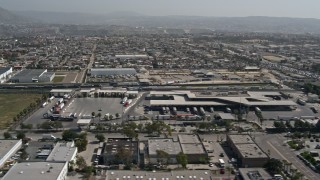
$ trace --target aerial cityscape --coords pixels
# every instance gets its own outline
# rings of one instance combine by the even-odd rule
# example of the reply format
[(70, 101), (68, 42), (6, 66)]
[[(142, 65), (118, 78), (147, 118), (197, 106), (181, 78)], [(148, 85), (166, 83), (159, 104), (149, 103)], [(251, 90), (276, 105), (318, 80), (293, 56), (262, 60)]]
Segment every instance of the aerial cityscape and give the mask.
[[(228, 15), (218, 9), (229, 5), (215, 0), (217, 13), (205, 7), (214, 5), (205, 0), (202, 5), (188, 0), (174, 11), (168, 4), (172, 1), (155, 2), (154, 7), (144, 0), (133, 2), (123, 0), (123, 5), (113, 0), (106, 3), (100, 0), (92, 0), (92, 5), (81, 0), (75, 4), (35, 0), (27, 2), (20, 0), (4, 0), (0, 6), (0, 180), (76, 180), (80, 179), (99, 180), (320, 180), (320, 14), (316, 14), (309, 1), (304, 7), (310, 7), (310, 12), (295, 13), (274, 9), (274, 16), (255, 5), (252, 0), (243, 0), (246, 5)], [(287, 7), (304, 5), (293, 1)], [(102, 13), (103, 9), (108, 3), (108, 13)], [(265, 2), (261, 2), (267, 8), (273, 7)], [(320, 5), (314, 1), (314, 6)]]

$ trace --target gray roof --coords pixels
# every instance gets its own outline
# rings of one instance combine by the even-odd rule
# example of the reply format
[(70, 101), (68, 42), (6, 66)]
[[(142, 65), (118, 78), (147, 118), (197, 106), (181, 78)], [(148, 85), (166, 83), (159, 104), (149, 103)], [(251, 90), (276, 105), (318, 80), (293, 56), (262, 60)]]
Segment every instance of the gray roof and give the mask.
[[(274, 100), (266, 96), (271, 95), (279, 95), (279, 92), (247, 92), (247, 94), (236, 96), (201, 96), (201, 97), (190, 91), (151, 91), (150, 94), (153, 95), (169, 95), (174, 98), (171, 100), (150, 100), (150, 104), (154, 106), (166, 106), (170, 105), (175, 106), (173, 105), (180, 106), (178, 105), (189, 106), (202, 106), (200, 105), (207, 106), (214, 106), (234, 104), (241, 104), (249, 106), (293, 106), (298, 104), (290, 100)], [(206, 99), (206, 101), (203, 100)]]
[(22, 142), (21, 140), (0, 140), (0, 160), (15, 146), (19, 143), (23, 143)]
[[(199, 180), (212, 180), (212, 177), (222, 177), (220, 176), (216, 176), (212, 174), (209, 170), (193, 170), (181, 171), (161, 172), (140, 171), (129, 171), (121, 170), (123, 171), (118, 170), (112, 171), (114, 170), (108, 170), (106, 174), (106, 180), (131, 180), (129, 179), (136, 180), (182, 180), (186, 179)], [(223, 176), (227, 178), (227, 175)]]
[(19, 163), (14, 165), (6, 174), (3, 178), (2, 180), (33, 180), (37, 179), (46, 180), (50, 180), (57, 179), (65, 166), (66, 166), (66, 162), (62, 163), (50, 162), (22, 162), (24, 163)]
[(4, 73), (5, 73), (11, 69), (11, 67), (0, 67), (0, 75)]
[(260, 148), (257, 144), (255, 144), (251, 137), (248, 135), (239, 134), (236, 134), (232, 135), (228, 135), (229, 138), (233, 143), (240, 153), (243, 158), (266, 158), (268, 157)]
[(240, 174), (243, 179), (244, 180), (270, 180), (272, 179), (271, 175), (262, 168), (239, 168), (239, 170)]
[(181, 144), (189, 143), (193, 143), (198, 144), (196, 143), (201, 143), (201, 142), (198, 137), (197, 135), (183, 134), (179, 134), (178, 137)]
[(18, 73), (13, 77), (12, 76), (11, 80), (32, 80), (34, 78), (38, 79), (38, 78), (46, 72), (46, 69), (25, 69), (23, 70)]
[(236, 118), (230, 113), (219, 113), (219, 117), (220, 115), (221, 119), (226, 120), (235, 120)]
[(74, 157), (75, 159), (75, 155), (77, 152), (77, 147), (74, 146), (74, 142), (58, 142), (55, 146), (46, 160), (47, 161), (69, 161), (73, 160)]
[(128, 75), (133, 75), (137, 74), (136, 70), (133, 68), (92, 68), (91, 70), (91, 74), (94, 75), (125, 75), (130, 74)]
[(182, 149), (183, 153), (187, 155), (190, 154), (205, 154), (205, 151), (203, 145), (199, 143), (198, 144), (194, 144), (195, 143), (191, 144), (181, 144)]
[(166, 152), (170, 155), (176, 155), (181, 152), (182, 152), (182, 150), (179, 142), (175, 141), (172, 140), (174, 139), (162, 139), (158, 138), (160, 139), (150, 139), (148, 140), (149, 150), (149, 155), (157, 155), (157, 150), (161, 150)]

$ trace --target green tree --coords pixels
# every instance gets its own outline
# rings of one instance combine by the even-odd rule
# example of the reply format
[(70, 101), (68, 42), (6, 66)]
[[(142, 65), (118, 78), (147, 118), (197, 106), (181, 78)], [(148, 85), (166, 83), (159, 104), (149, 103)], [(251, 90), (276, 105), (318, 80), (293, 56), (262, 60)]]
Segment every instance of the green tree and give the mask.
[(99, 133), (100, 134), (96, 134), (95, 137), (99, 142), (104, 142), (105, 140), (105, 136), (103, 134)]
[(4, 132), (3, 135), (5, 139), (11, 139), (12, 137), (10, 133), (8, 132)]
[(122, 163), (126, 165), (127, 166), (129, 166), (132, 162), (132, 154), (130, 150), (126, 149), (123, 147), (119, 149), (115, 156), (115, 159), (118, 160), (119, 165), (121, 163)]
[(111, 121), (114, 117), (114, 116), (110, 114), (109, 118)]
[(119, 118), (121, 116), (119, 115), (121, 114), (117, 113), (115, 114), (116, 118)]
[(100, 111), (97, 115), (99, 118), (100, 121), (101, 119), (102, 113), (101, 115)]
[(62, 139), (66, 141), (69, 141), (74, 140), (78, 137), (77, 133), (71, 130), (67, 130), (63, 131), (62, 135)]
[(161, 164), (168, 164), (169, 162), (170, 157), (168, 153), (162, 150), (156, 150), (157, 158), (158, 162)]
[(95, 117), (95, 112), (93, 112), (91, 113), (92, 117)]
[(283, 165), (283, 164), (280, 160), (272, 158), (271, 160), (270, 158), (264, 166), (265, 169), (266, 167), (266, 170), (272, 174), (279, 174), (281, 172)]
[(26, 136), (24, 132), (20, 131), (18, 132), (17, 133), (17, 139), (24, 139)]
[(177, 154), (176, 158), (178, 163), (184, 168), (186, 168), (187, 164), (188, 164), (188, 160), (186, 155), (182, 152), (181, 152)]
[(87, 165), (85, 159), (81, 156), (77, 156), (76, 159), (76, 164), (79, 169), (82, 169), (86, 167)]

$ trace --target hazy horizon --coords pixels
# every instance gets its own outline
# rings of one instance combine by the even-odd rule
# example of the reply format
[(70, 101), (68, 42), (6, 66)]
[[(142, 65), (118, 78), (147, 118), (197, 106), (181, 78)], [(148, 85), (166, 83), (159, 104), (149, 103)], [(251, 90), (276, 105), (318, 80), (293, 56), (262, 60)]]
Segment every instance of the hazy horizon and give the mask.
[(116, 12), (133, 12), (145, 15), (158, 16), (176, 15), (197, 16), (235, 17), (258, 16), (283, 17), (312, 18), (320, 19), (320, 11), (318, 11), (318, 7), (320, 7), (320, 0), (308, 0), (304, 1), (298, 0), (269, 0), (265, 1), (253, 0), (184, 0), (105, 0), (53, 0), (0, 0), (0, 7), (10, 10), (17, 11), (37, 11), (60, 12), (85, 13), (96, 14), (104, 14)]

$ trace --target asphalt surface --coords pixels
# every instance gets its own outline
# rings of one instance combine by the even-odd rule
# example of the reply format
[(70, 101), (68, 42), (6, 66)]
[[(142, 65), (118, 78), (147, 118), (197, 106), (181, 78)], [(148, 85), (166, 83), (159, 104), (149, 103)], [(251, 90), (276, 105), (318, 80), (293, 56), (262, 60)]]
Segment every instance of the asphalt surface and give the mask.
[(296, 156), (298, 152), (294, 150), (289, 148), (289, 146), (284, 146), (286, 139), (283, 135), (284, 134), (255, 134), (254, 137), (255, 137), (255, 141), (265, 152), (270, 151), (270, 157), (275, 158), (283, 160), (287, 160), (287, 161), (292, 163), (292, 165), (302, 173), (303, 173), (305, 177), (311, 180), (319, 180), (320, 178), (320, 174), (319, 174), (315, 172), (307, 166)]

